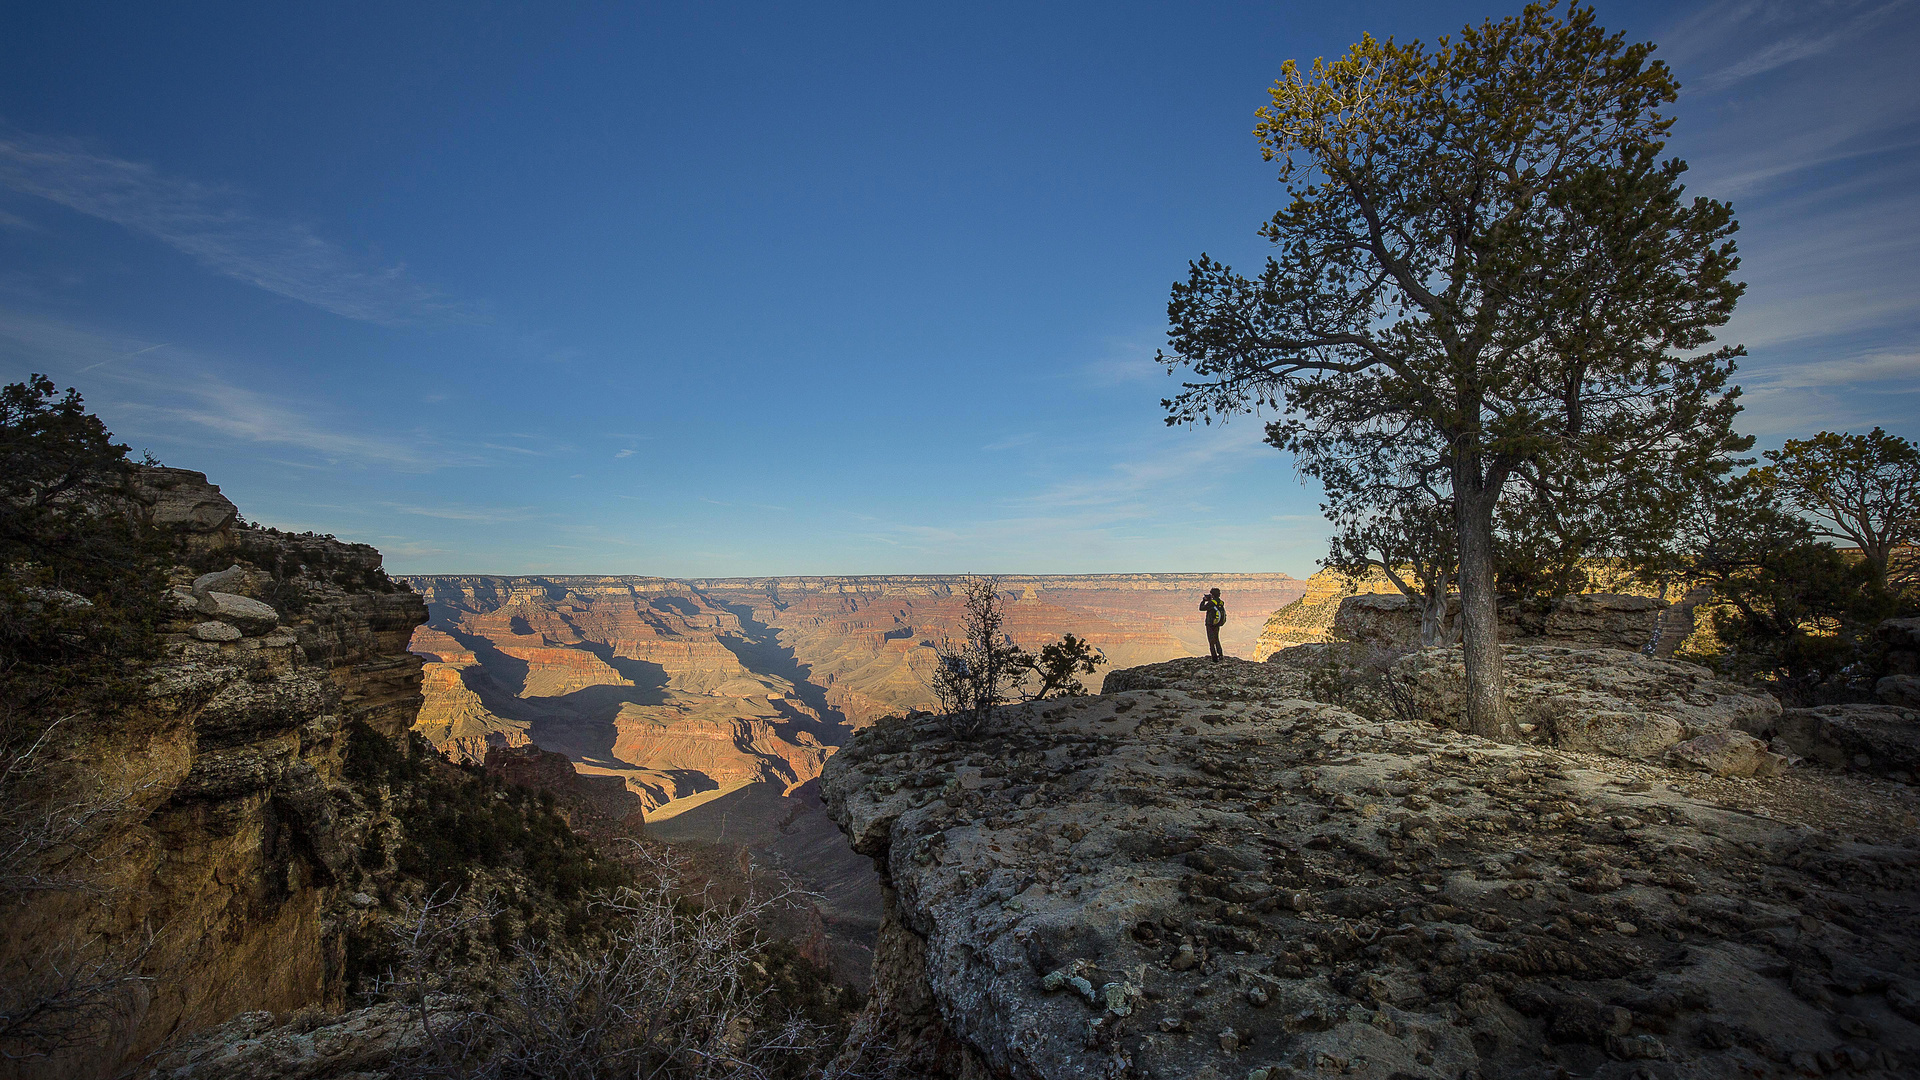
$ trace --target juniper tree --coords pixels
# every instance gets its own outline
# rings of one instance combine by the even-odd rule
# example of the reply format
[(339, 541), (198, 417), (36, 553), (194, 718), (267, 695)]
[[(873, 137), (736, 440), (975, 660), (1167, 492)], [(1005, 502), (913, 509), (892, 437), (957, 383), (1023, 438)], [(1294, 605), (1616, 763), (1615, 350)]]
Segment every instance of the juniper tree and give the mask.
[(1895, 563), (1893, 551), (1920, 543), (1920, 448), (1910, 441), (1875, 428), (1867, 435), (1821, 432), (1806, 440), (1788, 440), (1780, 450), (1765, 453), (1769, 465), (1760, 471), (1762, 479), (1796, 509), (1813, 520), (1813, 528), (1819, 535), (1849, 541), (1859, 547), (1873, 579), (1896, 591), (1915, 585), (1920, 569), (1912, 558)]
[(1729, 426), (1736, 407), (1727, 384), (1739, 347), (1706, 348), (1740, 295), (1729, 205), (1683, 195), (1683, 161), (1660, 159), (1679, 85), (1648, 44), (1631, 44), (1595, 25), (1593, 10), (1534, 4), (1518, 15), (1472, 27), (1431, 47), (1366, 37), (1339, 60), (1285, 65), (1254, 130), (1269, 161), (1277, 161), (1290, 198), (1261, 231), (1279, 250), (1251, 280), (1202, 254), (1172, 294), (1167, 365), (1195, 376), (1165, 406), (1170, 425), (1223, 418), (1263, 406), (1285, 409), (1267, 428), (1267, 442), (1294, 454), (1301, 472), (1325, 482), (1334, 503), (1354, 493), (1339, 487), (1387, 443), (1423, 446), (1451, 504), (1460, 576), (1469, 727), (1478, 734), (1515, 737), (1506, 715), (1495, 609), (1495, 512), (1505, 492), (1530, 467), (1545, 466), (1570, 494), (1620, 468), (1695, 469), (1742, 445)]

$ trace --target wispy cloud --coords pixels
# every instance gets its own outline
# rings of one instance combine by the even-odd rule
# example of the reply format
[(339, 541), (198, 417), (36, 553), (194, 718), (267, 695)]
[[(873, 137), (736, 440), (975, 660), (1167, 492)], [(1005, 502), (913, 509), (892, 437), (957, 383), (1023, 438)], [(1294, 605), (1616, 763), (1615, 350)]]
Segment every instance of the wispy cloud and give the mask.
[(189, 255), (213, 271), (347, 318), (391, 326), (471, 315), (445, 295), (411, 279), (402, 265), (382, 266), (348, 252), (304, 224), (274, 219), (251, 208), (249, 198), (231, 188), (166, 175), (148, 164), (120, 158), (80, 140), (39, 136), (0, 126), (0, 185), (152, 237)]
[(1876, 353), (1830, 360), (1806, 361), (1772, 367), (1759, 382), (1769, 387), (1783, 389), (1842, 386), (1877, 382), (1920, 380), (1920, 353)]
[(1741, 428), (1768, 439), (1879, 424), (1907, 428), (1920, 382), (1920, 297), (1910, 285), (1920, 268), (1920, 73), (1911, 58), (1920, 47), (1920, 0), (1722, 0), (1701, 7), (1655, 38), (1684, 83), (1673, 150), (1693, 165), (1686, 179), (1691, 193), (1732, 200), (1742, 223), (1740, 276), (1749, 288), (1720, 339), (1749, 346), (1737, 378), (1745, 391)]
[[(162, 436), (184, 443), (230, 447), (237, 442), (254, 448), (279, 447), (302, 452), (330, 465), (390, 468), (401, 472), (424, 473), (448, 467), (485, 464), (489, 459), (472, 449), (447, 444), (425, 431), (359, 430), (350, 419), (308, 401), (297, 401), (240, 386), (215, 372), (218, 366), (174, 345), (163, 349), (153, 343), (0, 309), (0, 360), (15, 371), (42, 371), (66, 382), (85, 372), (89, 403), (115, 416), (117, 424), (133, 423), (142, 438)], [(290, 466), (313, 467), (315, 461), (287, 461)], [(144, 354), (152, 359), (134, 363), (118, 363)]]
[(1185, 504), (1196, 491), (1203, 490), (1212, 478), (1257, 458), (1278, 466), (1282, 456), (1263, 443), (1264, 427), (1255, 417), (1237, 422), (1177, 433), (1148, 452), (1115, 462), (1097, 474), (1047, 487), (1020, 501), (1028, 504), (1058, 507), (1106, 507), (1155, 516), (1170, 504)]
[(1738, 2), (1717, 4), (1703, 12), (1695, 28), (1696, 33), (1725, 28), (1750, 20), (1764, 25), (1789, 26), (1795, 31), (1757, 45), (1750, 53), (1693, 81), (1692, 88), (1699, 91), (1719, 90), (1792, 63), (1828, 53), (1867, 31), (1909, 5), (1908, 0), (1897, 0), (1875, 6), (1820, 4), (1794, 5), (1801, 14), (1831, 16), (1835, 7), (1853, 7), (1852, 11), (1834, 21), (1823, 21), (1826, 28), (1822, 33), (1817, 22), (1812, 27), (1799, 20), (1786, 18), (1781, 6)]
[(426, 505), (386, 502), (381, 504), (387, 508), (403, 514), (455, 521), (497, 524), (529, 520), (535, 513), (535, 507), (472, 507), (450, 504)]

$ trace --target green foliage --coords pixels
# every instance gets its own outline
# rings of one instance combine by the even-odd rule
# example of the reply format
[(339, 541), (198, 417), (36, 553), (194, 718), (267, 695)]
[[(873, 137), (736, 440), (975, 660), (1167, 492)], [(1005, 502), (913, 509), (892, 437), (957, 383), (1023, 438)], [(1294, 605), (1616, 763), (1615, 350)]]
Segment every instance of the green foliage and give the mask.
[(1678, 86), (1651, 48), (1598, 28), (1591, 9), (1532, 4), (1517, 16), (1469, 27), (1432, 47), (1365, 38), (1337, 61), (1285, 66), (1255, 129), (1267, 160), (1278, 161), (1289, 199), (1262, 230), (1279, 251), (1252, 280), (1202, 254), (1170, 299), (1168, 369), (1189, 368), (1195, 378), (1164, 404), (1171, 425), (1281, 408), (1266, 437), (1325, 487), (1335, 523), (1361, 522), (1410, 502), (1451, 510), (1463, 600), (1471, 722), (1482, 735), (1506, 733), (1494, 610), (1496, 524), (1505, 498), (1511, 534), (1559, 536), (1560, 554), (1533, 553), (1536, 578), (1613, 548), (1634, 552), (1656, 539), (1621, 532), (1659, 526), (1679, 497), (1674, 478), (1720, 469), (1749, 443), (1731, 431), (1737, 391), (1727, 386), (1737, 348), (1706, 349), (1740, 294), (1730, 206), (1683, 195), (1684, 162), (1660, 159)]
[(1030, 699), (1085, 695), (1086, 689), (1077, 676), (1094, 674), (1098, 666), (1106, 662), (1104, 655), (1084, 640), (1068, 632), (1055, 642), (1044, 645), (1038, 654), (1023, 654), (1018, 662), (1038, 684), (1028, 693)]
[(1894, 559), (1894, 551), (1920, 543), (1920, 449), (1913, 443), (1875, 427), (1867, 436), (1823, 431), (1806, 440), (1788, 440), (1780, 450), (1765, 453), (1769, 465), (1758, 472), (1760, 480), (1773, 488), (1784, 502), (1814, 520), (1817, 533), (1859, 546), (1872, 576), (1897, 592), (1920, 587), (1920, 565), (1912, 558)]
[(0, 725), (6, 738), (28, 738), (60, 715), (101, 713), (132, 699), (143, 666), (157, 650), (156, 626), (163, 616), (164, 563), (170, 544), (141, 522), (134, 488), (135, 464), (73, 389), (58, 397), (46, 376), (0, 388)]
[[(579, 942), (598, 932), (603, 921), (594, 914), (593, 899), (609, 889), (630, 884), (633, 877), (624, 865), (598, 852), (589, 840), (574, 833), (549, 796), (504, 783), (474, 766), (454, 766), (416, 733), (400, 747), (357, 720), (350, 725), (342, 775), (367, 793), (385, 787), (397, 834), (392, 839), (393, 862), (399, 881), (415, 883), (421, 891), (469, 889), (477, 882), (511, 875), (539, 897), (526, 899), (526, 924), (540, 911), (543, 934), (553, 927), (564, 940)], [(383, 970), (393, 961), (381, 939), (364, 937), (350, 942), (349, 979), (351, 984)], [(361, 849), (361, 866), (377, 873), (385, 869), (388, 839), (380, 828)], [(494, 924), (491, 934), (511, 933)]]
[(1676, 578), (1712, 585), (1718, 609), (1714, 625), (1722, 650), (1716, 655), (1697, 658), (1731, 675), (1761, 682), (1789, 701), (1809, 701), (1820, 693), (1846, 690), (1851, 682), (1870, 685), (1878, 657), (1872, 629), (1895, 610), (1894, 600), (1864, 560), (1850, 557), (1819, 541), (1809, 523), (1777, 502), (1774, 482), (1764, 471), (1757, 470), (1739, 477), (1697, 484), (1678, 520), (1679, 541), (1664, 568)]

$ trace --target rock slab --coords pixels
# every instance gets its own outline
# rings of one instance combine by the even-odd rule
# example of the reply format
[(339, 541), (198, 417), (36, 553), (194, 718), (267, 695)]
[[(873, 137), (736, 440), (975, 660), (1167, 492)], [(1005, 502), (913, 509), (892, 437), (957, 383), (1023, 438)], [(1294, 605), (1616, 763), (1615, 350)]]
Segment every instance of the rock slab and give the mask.
[[(1682, 783), (1742, 784), (1596, 754), (1492, 743), (1424, 723), (1374, 720), (1294, 696), (1274, 664), (1177, 662), (1110, 674), (1104, 696), (1009, 709), (982, 739), (955, 743), (932, 719), (881, 721), (830, 761), (820, 783), (827, 806), (856, 848), (883, 866), (887, 912), (876, 959), (876, 1001), (896, 1019), (895, 1039), (913, 1067), (931, 1075), (1026, 1078), (1351, 1076), (1368, 1080), (1662, 1076), (1712, 1079), (1850, 1070), (1868, 1076), (1912, 1075), (1920, 1056), (1920, 849), (1897, 832), (1795, 827), (1683, 794)], [(1910, 814), (1910, 791), (1874, 817)]]

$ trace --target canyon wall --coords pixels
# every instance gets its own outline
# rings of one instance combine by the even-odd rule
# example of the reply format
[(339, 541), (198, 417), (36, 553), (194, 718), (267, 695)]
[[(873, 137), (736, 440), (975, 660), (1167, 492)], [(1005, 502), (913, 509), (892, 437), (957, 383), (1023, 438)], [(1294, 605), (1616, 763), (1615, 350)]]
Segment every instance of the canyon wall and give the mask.
[[(117, 1063), (136, 1061), (171, 1036), (224, 1021), (241, 1010), (286, 1010), (342, 1003), (345, 933), (336, 915), (343, 874), (350, 869), (360, 840), (337, 812), (346, 729), (357, 721), (390, 738), (403, 738), (420, 706), (421, 658), (408, 652), (408, 639), (427, 614), (419, 597), (385, 578), (378, 551), (366, 546), (237, 525), (234, 506), (201, 473), (156, 468), (147, 472), (150, 524), (172, 534), (180, 564), (173, 569), (172, 621), (162, 626), (162, 651), (138, 693), (113, 715), (100, 717), (48, 761), (60, 812), (87, 825), (69, 836), (65, 864), (82, 885), (35, 893), (10, 911), (0, 973), (13, 993), (56, 1003), (64, 979), (97, 984), (121, 970), (133, 978), (105, 991), (116, 1036), (105, 1045), (84, 1045), (56, 1059), (0, 1063), (0, 1075), (111, 1075)], [(205, 571), (233, 567), (208, 588)]]

